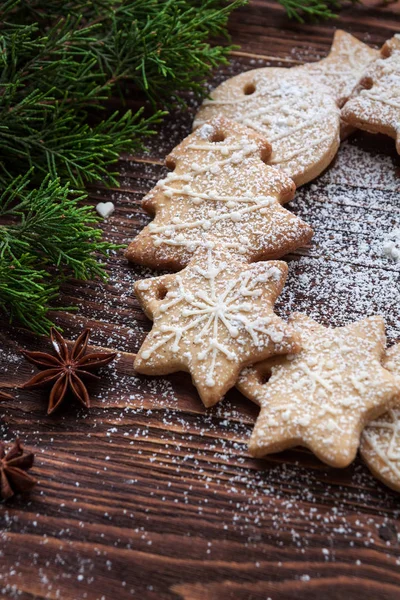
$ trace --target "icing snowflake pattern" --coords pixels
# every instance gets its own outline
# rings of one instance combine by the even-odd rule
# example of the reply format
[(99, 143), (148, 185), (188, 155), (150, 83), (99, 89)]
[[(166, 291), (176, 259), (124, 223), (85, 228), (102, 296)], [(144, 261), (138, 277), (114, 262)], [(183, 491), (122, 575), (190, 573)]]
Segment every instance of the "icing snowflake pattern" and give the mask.
[[(270, 355), (273, 347), (278, 353), (293, 344), (289, 343), (285, 323), (272, 313), (272, 305), (283, 284), (285, 277), (284, 263), (271, 262), (254, 265), (233, 264), (228, 254), (221, 254), (208, 249), (199, 259), (194, 260), (184, 272), (166, 277), (168, 291), (164, 299), (158, 303), (154, 315), (154, 327), (139, 353), (140, 364), (146, 363), (150, 366), (165, 360), (165, 353), (179, 360), (186, 360), (190, 372), (198, 371), (205, 387), (213, 388), (222, 376), (221, 372), (229, 362), (236, 372), (244, 361), (248, 361), (252, 353)], [(148, 297), (149, 279), (138, 283), (136, 288), (139, 296), (141, 292)]]

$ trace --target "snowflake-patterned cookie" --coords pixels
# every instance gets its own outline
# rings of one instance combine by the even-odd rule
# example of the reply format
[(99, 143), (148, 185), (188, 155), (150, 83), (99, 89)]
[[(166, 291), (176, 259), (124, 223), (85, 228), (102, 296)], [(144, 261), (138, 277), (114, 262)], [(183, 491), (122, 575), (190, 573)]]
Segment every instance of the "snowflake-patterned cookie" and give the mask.
[(250, 265), (239, 262), (224, 250), (200, 249), (192, 259), (188, 267), (178, 273), (140, 281), (135, 284), (135, 292), (148, 317), (154, 320), (152, 329), (146, 338), (135, 359), (135, 369), (142, 374), (161, 375), (181, 370), (189, 372), (204, 404), (209, 407), (219, 401), (230, 387), (234, 385), (243, 366), (275, 354), (299, 351), (298, 337), (288, 325), (273, 313), (273, 305), (283, 287), (287, 274), (287, 263), (275, 261), (258, 263)]
[(342, 107), (347, 100), (358, 83), (364, 71), (369, 64), (379, 57), (379, 51), (368, 46), (350, 34), (342, 30), (336, 30), (330, 52), (327, 57), (319, 61), (295, 67), (296, 70), (304, 70), (311, 74), (328, 87), (329, 87), (339, 107)]
[(369, 420), (383, 413), (394, 403), (399, 386), (392, 374), (380, 365), (385, 345), (385, 329), (382, 317), (374, 316), (341, 328), (326, 328), (305, 315), (297, 313), (289, 321), (300, 336), (302, 350), (297, 355), (277, 358), (244, 370), (238, 381), (238, 388), (249, 398), (257, 402), (261, 408), (249, 445), (250, 454), (258, 457), (298, 445), (308, 447), (324, 462), (335, 467), (346, 467), (354, 458), (357, 452), (363, 427)]
[(342, 118), (352, 126), (374, 133), (381, 133), (396, 139), (396, 150), (400, 155), (400, 34), (397, 34), (383, 45), (379, 59), (372, 63), (365, 72), (360, 82), (350, 99), (342, 109)]
[(397, 378), (399, 389), (399, 394), (396, 399), (394, 407), (377, 419), (369, 423), (364, 430), (361, 440), (360, 452), (363, 458), (371, 471), (374, 475), (388, 486), (395, 490), (400, 491), (400, 343), (387, 350), (383, 365), (387, 369)]
[(232, 254), (249, 261), (277, 258), (309, 242), (312, 235), (312, 229), (301, 220), (280, 205), (293, 197), (295, 189), (293, 182), (284, 174), (262, 162), (269, 156), (271, 148), (260, 136), (247, 129), (225, 119), (217, 118), (186, 138), (166, 159), (167, 165), (176, 168), (143, 199), (143, 206), (151, 214), (156, 214), (153, 222), (143, 229), (129, 246), (126, 255), (131, 261), (153, 267), (178, 270), (186, 266), (195, 251), (214, 244), (228, 248)]
[(310, 74), (303, 70), (279, 68), (262, 68), (243, 73), (224, 82), (213, 91), (210, 98), (204, 101), (194, 121), (194, 128), (201, 126), (209, 119), (221, 114), (240, 123), (262, 135), (272, 146), (273, 152), (267, 163), (275, 166), (292, 178), (298, 187), (316, 177), (331, 163), (339, 147), (340, 112), (330, 89)]

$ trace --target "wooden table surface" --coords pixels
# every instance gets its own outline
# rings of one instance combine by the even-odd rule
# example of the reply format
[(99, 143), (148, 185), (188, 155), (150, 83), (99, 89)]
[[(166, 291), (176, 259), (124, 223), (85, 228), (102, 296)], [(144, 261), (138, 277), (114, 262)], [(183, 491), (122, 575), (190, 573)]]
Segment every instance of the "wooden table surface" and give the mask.
[[(37, 452), (33, 472), (40, 481), (31, 494), (0, 505), (0, 598), (87, 600), (139, 598), (143, 600), (239, 600), (400, 599), (400, 497), (376, 481), (359, 459), (350, 467), (340, 471), (325, 466), (302, 448), (260, 460), (251, 460), (245, 448), (258, 410), (235, 391), (229, 392), (225, 400), (212, 410), (205, 411), (187, 375), (179, 374), (166, 378), (138, 377), (133, 370), (133, 356), (150, 327), (131, 291), (134, 280), (152, 273), (128, 264), (121, 253), (110, 258), (108, 284), (71, 282), (63, 288), (62, 305), (77, 304), (78, 313), (59, 312), (54, 316), (72, 341), (85, 325), (93, 327), (92, 343), (121, 351), (115, 366), (106, 369), (100, 384), (92, 389), (93, 407), (89, 412), (72, 405), (47, 418), (45, 393), (15, 390), (34, 370), (20, 357), (20, 348), (49, 348), (49, 341), (18, 328), (3, 326), (0, 335), (0, 383), (11, 387), (15, 399), (1, 402), (1, 436), (9, 441), (18, 435), (27, 447)], [(289, 257), (290, 277), (278, 306), (282, 316), (299, 309), (330, 325), (339, 325), (378, 312), (386, 317), (389, 342), (400, 337), (399, 265), (382, 256), (382, 242), (394, 227), (400, 227), (399, 164), (392, 140), (359, 134), (344, 144), (334, 165), (319, 180), (299, 190), (291, 208), (315, 228), (313, 245)], [(231, 64), (216, 73), (211, 85), (245, 69), (270, 65), (288, 66), (321, 58), (328, 52), (335, 27), (343, 28), (376, 47), (400, 29), (400, 3), (346, 8), (336, 22), (300, 25), (287, 20), (282, 9), (272, 1), (254, 0), (231, 16), (230, 32), (241, 49), (233, 53)], [(173, 115), (150, 144), (150, 152), (140, 157), (121, 157), (121, 189), (92, 189), (89, 202), (111, 199), (116, 205), (116, 212), (103, 224), (107, 238), (126, 244), (148, 220), (140, 208), (140, 200), (163, 173), (163, 156), (189, 132), (195, 104), (191, 113)]]

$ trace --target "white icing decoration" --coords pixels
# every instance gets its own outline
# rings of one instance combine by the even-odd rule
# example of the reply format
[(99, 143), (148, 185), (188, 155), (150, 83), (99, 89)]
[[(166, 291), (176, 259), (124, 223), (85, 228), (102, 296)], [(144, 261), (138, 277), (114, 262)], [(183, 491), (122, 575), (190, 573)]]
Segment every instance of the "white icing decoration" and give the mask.
[(199, 134), (202, 139), (207, 139), (214, 134), (214, 130), (213, 126), (209, 124), (204, 124), (199, 131)]
[[(259, 152), (257, 144), (249, 141), (247, 137), (243, 136), (240, 143), (225, 144), (205, 143), (193, 143), (188, 145), (189, 149), (207, 152), (206, 162), (215, 150), (222, 151), (223, 147), (232, 154), (225, 159), (208, 164), (190, 163), (191, 172), (183, 175), (171, 173), (157, 184), (165, 197), (176, 200), (177, 214), (180, 206), (178, 197), (184, 197), (187, 203), (184, 208), (182, 217), (177, 216), (166, 224), (149, 223), (148, 229), (155, 247), (167, 246), (174, 247), (182, 247), (191, 253), (200, 247), (209, 247), (212, 235), (207, 233), (211, 228), (221, 222), (228, 221), (233, 225), (238, 224), (236, 231), (222, 241), (225, 246), (244, 256), (254, 246), (254, 240), (250, 241), (249, 235), (260, 235), (263, 239), (267, 235), (262, 229), (262, 222), (257, 223), (261, 230), (256, 229), (256, 222), (252, 229), (244, 230), (246, 236), (241, 232), (240, 225), (242, 221), (247, 221), (247, 216), (257, 212), (261, 215), (267, 215), (277, 200), (274, 196), (255, 194), (248, 190), (238, 192), (234, 195), (224, 194), (213, 188), (212, 177), (205, 182), (198, 183), (197, 177), (207, 173), (215, 174), (220, 167), (241, 162), (245, 156)], [(280, 228), (290, 236), (295, 235), (296, 223), (292, 225), (284, 224), (283, 219)], [(274, 176), (278, 182), (281, 175), (271, 176), (271, 188), (274, 189)], [(196, 184), (206, 191), (196, 191)], [(249, 172), (253, 167), (253, 163), (249, 163)], [(197, 207), (203, 208), (204, 203), (204, 210), (196, 210)]]
[(385, 236), (383, 245), (382, 246), (382, 254), (387, 257), (392, 259), (395, 263), (400, 262), (400, 228), (396, 228), (389, 233)]
[[(259, 316), (251, 299), (261, 296), (262, 288), (269, 279), (277, 280), (276, 267), (272, 267), (257, 277), (249, 270), (242, 271), (236, 278), (226, 282), (226, 286), (219, 291), (216, 284), (216, 278), (225, 271), (227, 266), (225, 261), (215, 264), (212, 251), (208, 249), (206, 269), (197, 266), (193, 267), (203, 282), (194, 292), (187, 290), (181, 276), (177, 274), (178, 289), (169, 292), (160, 306), (160, 312), (164, 314), (177, 305), (181, 305), (179, 324), (163, 325), (160, 329), (160, 339), (144, 352), (141, 358), (150, 359), (153, 353), (170, 342), (172, 342), (170, 349), (176, 354), (180, 349), (180, 343), (185, 334), (195, 328), (198, 332), (194, 338), (194, 343), (199, 345), (197, 356), (198, 360), (203, 361), (211, 355), (211, 362), (207, 375), (206, 385), (212, 387), (215, 383), (215, 373), (218, 355), (222, 353), (229, 361), (237, 361), (238, 357), (233, 351), (220, 341), (220, 332), (222, 328), (229, 333), (230, 338), (235, 340), (241, 335), (238, 344), (243, 344), (243, 336), (250, 337), (254, 347), (261, 348), (266, 344), (265, 335), (277, 344), (283, 340), (283, 333), (273, 324), (270, 316)], [(189, 319), (186, 323), (182, 319)]]
[(96, 210), (100, 216), (101, 216), (106, 219), (109, 216), (115, 211), (115, 205), (110, 201), (108, 202), (101, 202), (96, 205)]
[(339, 145), (339, 111), (334, 96), (318, 77), (311, 77), (305, 70), (265, 68), (255, 71), (254, 76), (257, 93), (246, 95), (240, 95), (240, 87), (246, 85), (244, 78), (240, 75), (223, 84), (214, 91), (215, 98), (204, 102), (194, 123), (195, 127), (204, 124), (209, 119), (221, 114), (256, 131), (272, 144), (274, 154), (268, 162), (281, 168), (297, 182), (304, 183), (310, 175), (315, 177), (314, 166), (318, 163), (323, 169)]
[[(373, 451), (384, 463), (391, 472), (400, 480), (400, 410), (396, 409), (392, 409), (385, 413), (385, 418), (380, 419), (370, 422), (363, 432), (363, 437), (367, 442)], [(385, 435), (387, 433), (390, 435)]]
[(391, 106), (395, 108), (400, 109), (400, 102), (396, 102), (394, 99), (388, 98), (383, 98), (366, 90), (362, 90), (360, 93), (365, 97), (369, 98), (377, 102)]
[[(299, 148), (290, 153), (285, 153), (284, 155), (276, 157), (274, 153), (269, 161), (269, 164), (275, 165), (276, 164), (281, 164), (287, 162), (300, 155), (304, 153), (304, 148)], [(331, 135), (325, 135), (327, 136), (322, 136), (318, 139), (310, 143), (306, 148), (311, 149), (325, 143), (331, 139)]]

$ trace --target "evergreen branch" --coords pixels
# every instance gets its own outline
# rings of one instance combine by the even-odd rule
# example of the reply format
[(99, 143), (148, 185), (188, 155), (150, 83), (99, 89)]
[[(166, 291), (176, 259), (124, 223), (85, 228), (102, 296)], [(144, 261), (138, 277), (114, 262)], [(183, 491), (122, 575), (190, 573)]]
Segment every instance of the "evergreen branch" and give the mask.
[(39, 264), (53, 264), (64, 272), (68, 267), (75, 278), (85, 279), (96, 277), (105, 278), (102, 266), (98, 261), (98, 255), (106, 256), (108, 252), (120, 247), (101, 241), (102, 233), (100, 229), (90, 226), (101, 221), (90, 206), (81, 206), (82, 201), (86, 199), (86, 194), (79, 194), (70, 189), (68, 184), (61, 185), (59, 180), (46, 177), (39, 188), (30, 189), (30, 173), (17, 178), (0, 196), (0, 218), (7, 219), (7, 225), (0, 225), (0, 260), (10, 258), (17, 261), (25, 254), (36, 257)]
[[(296, 20), (301, 23), (305, 22), (305, 18), (309, 18), (315, 20), (337, 18), (337, 13), (342, 7), (345, 2), (344, 0), (277, 0), (285, 9), (289, 17)], [(349, 0), (349, 3), (357, 4), (362, 0)]]
[[(216, 0), (193, 2), (186, 0), (136, 0), (132, 2), (87, 2), (97, 20), (90, 24), (81, 16), (74, 17), (75, 11), (44, 29), (40, 23), (21, 24), (10, 21), (11, 17), (17, 20), (19, 13), (34, 8), (47, 15), (48, 6), (41, 0), (26, 2), (16, 0), (8, 11), (3, 8), (3, 21), (0, 25), (0, 43), (3, 66), (0, 72), (0, 184), (6, 185), (9, 176), (23, 172), (26, 164), (35, 167), (36, 177), (49, 171), (53, 177), (60, 176), (81, 187), (85, 181), (97, 181), (108, 175), (110, 183), (116, 184), (116, 174), (107, 172), (109, 165), (116, 161), (119, 152), (140, 150), (144, 136), (154, 133), (152, 126), (165, 114), (160, 111), (146, 119), (128, 112), (121, 116), (116, 114), (93, 126), (87, 125), (87, 110), (100, 107), (123, 82), (129, 82), (146, 93), (152, 101), (163, 100), (166, 105), (179, 98), (177, 90), (191, 90), (198, 94), (204, 93), (203, 83), (211, 68), (224, 61), (230, 48), (210, 47), (205, 41), (208, 35), (222, 34), (230, 11), (244, 2), (240, 0), (221, 8)], [(53, 0), (53, 9), (60, 8), (61, 17), (66, 6), (61, 1)], [(66, 7), (85, 8), (86, 3), (70, 1)]]
[[(58, 21), (50, 27), (40, 28), (40, 23), (34, 24), (29, 32), (25, 26), (8, 23), (6, 13), (0, 31), (4, 48), (9, 48), (11, 56), (18, 54), (25, 82), (34, 74), (37, 78), (40, 73), (40, 89), (53, 88), (58, 94), (68, 92), (70, 98), (83, 100), (110, 93), (121, 80), (128, 80), (146, 93), (151, 100), (171, 105), (170, 94), (177, 100), (177, 90), (192, 89), (198, 94), (204, 94), (202, 84), (212, 68), (220, 63), (226, 62), (230, 47), (210, 46), (207, 42), (208, 37), (223, 34), (230, 12), (246, 1), (236, 0), (221, 8), (222, 1), (204, 0), (196, 3), (189, 0), (135, 0), (131, 2), (111, 2), (102, 15), (98, 17), (99, 7), (93, 2), (96, 17), (90, 25), (84, 17), (74, 17), (72, 9), (60, 20), (65, 10), (64, 4), (59, 0)], [(35, 4), (38, 9), (44, 6), (44, 2), (38, 0)], [(62, 69), (54, 64), (59, 60), (63, 61)], [(26, 9), (26, 3), (19, 1), (18, 5)], [(14, 73), (16, 64), (9, 66)], [(68, 6), (83, 4), (70, 2)], [(26, 56), (26, 64), (21, 63)], [(18, 53), (12, 51), (18, 47)]]
[[(203, 83), (212, 68), (227, 61), (228, 47), (208, 45), (209, 36), (225, 35), (228, 16), (243, 0), (227, 3), (219, 0), (9, 0), (0, 5), (0, 310), (38, 332), (46, 332), (51, 324), (46, 315), (58, 295), (60, 284), (67, 278), (105, 278), (104, 265), (98, 260), (119, 247), (103, 241), (95, 211), (83, 203), (86, 197), (82, 190), (87, 182), (104, 181), (118, 186), (117, 173), (110, 169), (122, 151), (136, 152), (143, 147), (143, 138), (154, 132), (154, 126), (166, 113), (156, 107), (170, 106), (180, 100), (179, 92), (185, 90), (204, 95)], [(101, 119), (100, 113), (110, 98), (117, 93), (123, 98), (133, 87), (154, 104), (150, 116), (143, 117), (143, 108), (134, 114), (130, 111), (116, 112)]]
[(21, 255), (20, 260), (0, 260), (0, 311), (7, 315), (10, 322), (16, 320), (38, 333), (47, 334), (52, 323), (46, 316), (52, 302), (58, 296), (58, 286), (49, 283), (49, 274), (44, 270), (39, 270), (34, 257), (29, 254)]
[[(0, 196), (0, 293), (0, 309), (9, 314), (10, 320), (17, 318), (36, 331), (43, 331), (43, 327), (48, 328), (50, 321), (44, 319), (44, 315), (51, 308), (50, 303), (58, 294), (59, 287), (64, 279), (71, 276), (84, 280), (97, 277), (105, 280), (104, 266), (99, 260), (99, 256), (106, 257), (110, 251), (117, 250), (119, 246), (102, 241), (102, 231), (96, 226), (100, 219), (90, 206), (81, 205), (87, 196), (70, 189), (67, 184), (61, 185), (59, 180), (46, 177), (39, 188), (31, 188), (30, 173), (17, 177)], [(50, 278), (48, 266), (53, 266)]]
[(21, 113), (21, 118), (17, 123), (11, 124), (6, 114), (0, 126), (0, 182), (6, 183), (10, 174), (18, 174), (28, 165), (35, 168), (36, 173), (44, 175), (49, 172), (53, 178), (58, 176), (71, 181), (75, 187), (83, 187), (85, 182), (105, 180), (118, 186), (117, 173), (110, 171), (108, 167), (115, 162), (122, 151), (137, 151), (143, 148), (142, 137), (155, 132), (149, 127), (159, 121), (162, 113), (158, 112), (148, 119), (140, 119), (140, 111), (134, 115), (129, 110), (121, 116), (116, 112), (107, 119), (92, 127), (83, 121), (77, 121), (77, 116), (73, 107), (64, 108), (56, 105), (42, 114), (46, 120), (36, 122), (34, 108), (29, 104)]

